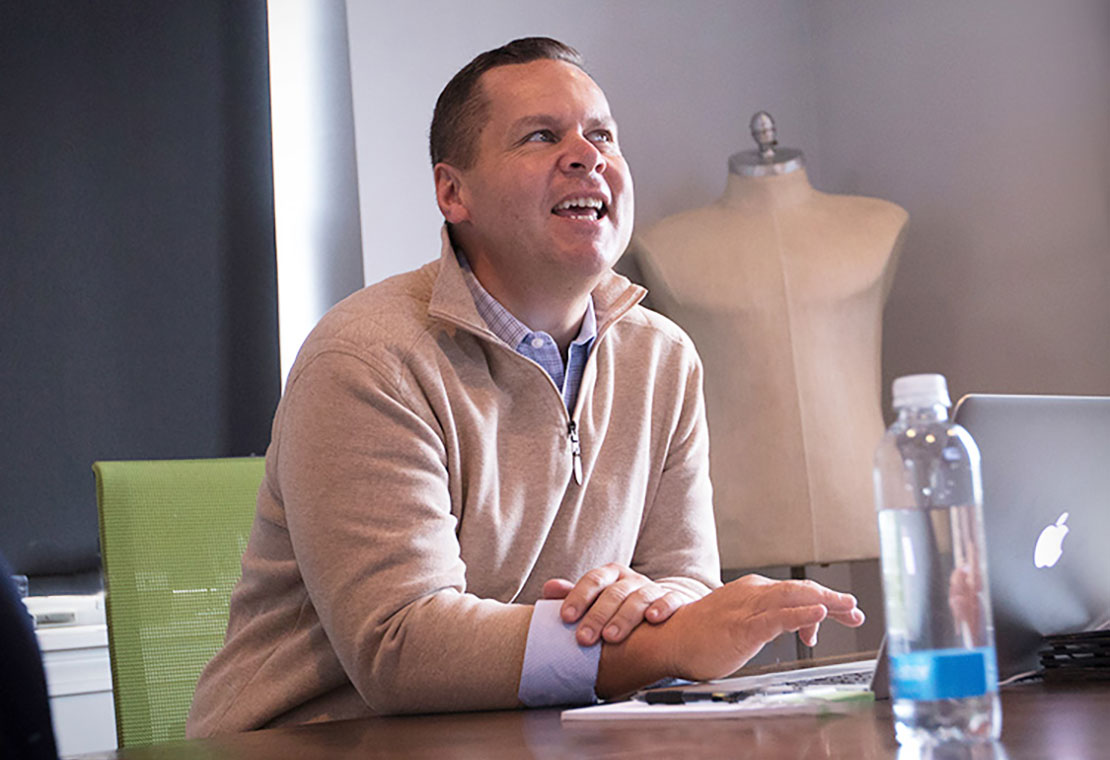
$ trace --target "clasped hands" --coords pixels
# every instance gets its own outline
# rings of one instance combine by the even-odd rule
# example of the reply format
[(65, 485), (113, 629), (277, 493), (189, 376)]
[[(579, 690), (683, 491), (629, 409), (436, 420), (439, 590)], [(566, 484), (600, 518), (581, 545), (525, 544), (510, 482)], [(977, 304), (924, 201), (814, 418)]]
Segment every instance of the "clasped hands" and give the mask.
[(854, 596), (830, 589), (810, 580), (775, 581), (758, 575), (746, 575), (698, 599), (689, 593), (661, 585), (627, 567), (613, 563), (590, 570), (575, 583), (557, 577), (543, 584), (544, 599), (563, 599), (560, 615), (567, 624), (577, 622), (576, 640), (585, 647), (601, 641), (616, 645), (625, 641), (642, 623), (668, 630), (667, 674), (697, 680), (715, 679), (730, 674), (750, 659), (768, 642), (785, 632), (796, 632), (809, 647), (816, 644), (819, 625), (828, 618), (849, 627), (861, 626), (865, 618)]

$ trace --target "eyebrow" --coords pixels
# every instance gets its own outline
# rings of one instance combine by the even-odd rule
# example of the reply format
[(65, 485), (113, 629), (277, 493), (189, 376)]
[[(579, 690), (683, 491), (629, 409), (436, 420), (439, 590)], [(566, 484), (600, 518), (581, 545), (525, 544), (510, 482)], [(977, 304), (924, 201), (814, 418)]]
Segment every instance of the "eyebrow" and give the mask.
[[(511, 126), (511, 131), (515, 133), (531, 127), (557, 127), (560, 123), (559, 118), (546, 114), (534, 114), (518, 118)], [(588, 129), (603, 128), (615, 130), (616, 126), (615, 120), (610, 117), (595, 117), (588, 118), (586, 125)]]

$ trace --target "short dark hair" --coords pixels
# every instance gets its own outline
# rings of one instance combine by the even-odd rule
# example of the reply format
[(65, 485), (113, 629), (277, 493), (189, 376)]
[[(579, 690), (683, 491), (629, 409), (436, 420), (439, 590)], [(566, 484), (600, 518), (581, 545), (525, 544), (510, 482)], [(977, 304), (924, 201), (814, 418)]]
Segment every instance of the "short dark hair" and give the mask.
[(469, 168), (476, 158), (478, 137), (484, 124), (488, 101), (478, 85), (482, 75), (491, 69), (505, 65), (522, 64), (545, 59), (567, 62), (585, 71), (581, 55), (573, 48), (552, 38), (542, 37), (528, 37), (514, 40), (501, 47), (481, 53), (455, 74), (439, 95), (435, 107), (429, 135), (430, 153), (432, 165), (447, 161), (463, 169)]

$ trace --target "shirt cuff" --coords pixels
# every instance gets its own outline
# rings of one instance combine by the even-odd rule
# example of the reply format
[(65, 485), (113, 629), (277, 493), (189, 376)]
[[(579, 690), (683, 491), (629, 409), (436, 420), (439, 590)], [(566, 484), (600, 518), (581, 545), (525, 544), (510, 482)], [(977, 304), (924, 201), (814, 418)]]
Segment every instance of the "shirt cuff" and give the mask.
[(580, 646), (575, 639), (576, 624), (565, 624), (558, 613), (563, 600), (540, 600), (535, 603), (529, 630), (518, 695), (521, 702), (528, 707), (592, 703), (597, 701), (595, 688), (601, 648), (600, 643), (587, 647)]

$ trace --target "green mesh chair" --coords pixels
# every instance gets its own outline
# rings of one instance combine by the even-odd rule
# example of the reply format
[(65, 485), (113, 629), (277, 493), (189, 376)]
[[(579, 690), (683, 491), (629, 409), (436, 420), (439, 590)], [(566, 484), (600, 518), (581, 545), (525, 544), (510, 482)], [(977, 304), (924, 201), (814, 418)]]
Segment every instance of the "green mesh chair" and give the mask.
[(186, 718), (200, 670), (222, 644), (226, 629), (230, 594), (241, 573), (240, 563), (254, 515), (256, 497), (265, 467), (262, 457), (195, 460), (96, 462), (93, 467), (96, 478), (107, 618), (119, 747), (131, 747), (183, 738)]

